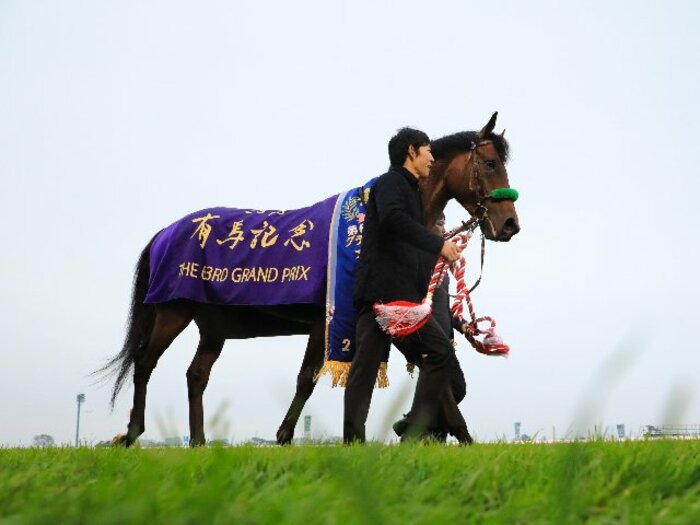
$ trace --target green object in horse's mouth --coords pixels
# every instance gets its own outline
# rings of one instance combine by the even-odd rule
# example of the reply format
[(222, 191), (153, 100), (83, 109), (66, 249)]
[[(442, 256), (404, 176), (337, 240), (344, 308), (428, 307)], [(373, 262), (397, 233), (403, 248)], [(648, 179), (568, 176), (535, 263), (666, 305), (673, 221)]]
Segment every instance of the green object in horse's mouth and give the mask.
[(513, 188), (498, 188), (491, 191), (491, 198), (495, 200), (507, 200), (516, 201), (519, 196), (518, 191)]

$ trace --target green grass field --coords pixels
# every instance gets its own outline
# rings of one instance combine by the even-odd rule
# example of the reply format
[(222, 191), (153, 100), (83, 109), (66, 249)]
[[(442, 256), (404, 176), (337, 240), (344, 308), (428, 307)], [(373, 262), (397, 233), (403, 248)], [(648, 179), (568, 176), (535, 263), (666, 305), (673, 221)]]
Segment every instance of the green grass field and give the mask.
[(564, 444), (482, 444), (467, 448), (437, 445), (332, 447), (159, 449), (0, 449), (0, 524), (127, 523), (199, 524), (260, 523), (290, 524), (479, 523), (637, 523), (700, 524), (700, 441), (598, 442)]

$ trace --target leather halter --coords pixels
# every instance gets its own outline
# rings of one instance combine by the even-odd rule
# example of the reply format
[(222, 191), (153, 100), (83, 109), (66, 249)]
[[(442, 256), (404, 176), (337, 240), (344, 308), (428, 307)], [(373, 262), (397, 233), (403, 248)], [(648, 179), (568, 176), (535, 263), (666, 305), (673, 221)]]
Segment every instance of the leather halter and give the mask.
[[(474, 166), (469, 174), (468, 188), (475, 193), (476, 197), (475, 211), (474, 215), (480, 217), (479, 224), (482, 230), (482, 242), (483, 240), (483, 225), (487, 220), (494, 234), (496, 229), (491, 221), (484, 203), (488, 201), (503, 200), (493, 196), (494, 190), (487, 192), (483, 176), (479, 166), (485, 162), (479, 159), (476, 150), (482, 146), (493, 144), (493, 140), (483, 140), (479, 142), (472, 142), (469, 152), (470, 157), (467, 161), (467, 168), (471, 162)], [(517, 200), (517, 192), (513, 190), (514, 196), (505, 197), (505, 199), (512, 200)], [(506, 190), (511, 190), (511, 188), (506, 188)]]
[(469, 181), (469, 189), (474, 191), (477, 197), (476, 207), (482, 206), (482, 202), (491, 199), (490, 195), (487, 194), (485, 189), (484, 184), (479, 165), (483, 163), (477, 156), (476, 151), (479, 147), (494, 143), (490, 140), (485, 140), (477, 143), (473, 142), (469, 151), (470, 155), (470, 158), (467, 163), (467, 167), (471, 162), (474, 166)]
[[(483, 162), (477, 156), (476, 151), (479, 147), (494, 143), (490, 140), (484, 140), (479, 142), (473, 142), (469, 150), (470, 157), (467, 162), (467, 166), (472, 162), (474, 166), (469, 179), (469, 189), (473, 191), (477, 196), (473, 218), (474, 222), (478, 222), (481, 232), (480, 267), (480, 273), (478, 278), (474, 284), (468, 291), (470, 293), (479, 285), (482, 279), (485, 256), (485, 238), (482, 225), (485, 221), (490, 221), (492, 230), (495, 229), (488, 216), (488, 209), (484, 206), (483, 202), (494, 199), (486, 192), (482, 175), (479, 166)], [(463, 223), (464, 228), (468, 223)]]

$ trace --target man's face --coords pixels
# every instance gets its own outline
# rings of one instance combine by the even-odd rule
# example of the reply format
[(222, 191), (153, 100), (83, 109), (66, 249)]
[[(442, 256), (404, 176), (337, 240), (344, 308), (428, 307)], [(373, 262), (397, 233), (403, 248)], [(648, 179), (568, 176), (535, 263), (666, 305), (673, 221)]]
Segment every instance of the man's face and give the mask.
[(412, 145), (409, 148), (409, 162), (413, 169), (408, 168), (420, 178), (424, 178), (428, 177), (434, 160), (431, 151), (430, 145), (419, 146), (417, 152)]

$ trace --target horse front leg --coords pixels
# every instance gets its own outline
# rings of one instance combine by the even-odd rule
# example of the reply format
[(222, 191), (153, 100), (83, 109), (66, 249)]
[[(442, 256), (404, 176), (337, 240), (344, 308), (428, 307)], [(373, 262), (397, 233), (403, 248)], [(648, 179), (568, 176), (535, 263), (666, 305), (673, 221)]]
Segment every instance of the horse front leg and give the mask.
[(186, 327), (193, 318), (186, 310), (170, 307), (157, 307), (153, 330), (149, 339), (148, 343), (134, 360), (134, 392), (133, 403), (127, 433), (122, 442), (127, 447), (134, 443), (145, 430), (145, 406), (148, 381), (159, 359), (174, 340)]
[(196, 354), (186, 374), (188, 389), (189, 409), (190, 443), (191, 447), (206, 445), (206, 440), (203, 425), (203, 393), (207, 386), (212, 368), (221, 353), (225, 340), (206, 336), (200, 333), (200, 340)]
[(277, 442), (281, 445), (289, 444), (293, 438), (296, 425), (306, 402), (313, 392), (316, 384), (314, 378), (320, 370), (323, 363), (325, 344), (325, 318), (321, 317), (312, 325), (303, 361), (298, 375), (295, 395), (287, 412), (276, 434)]

